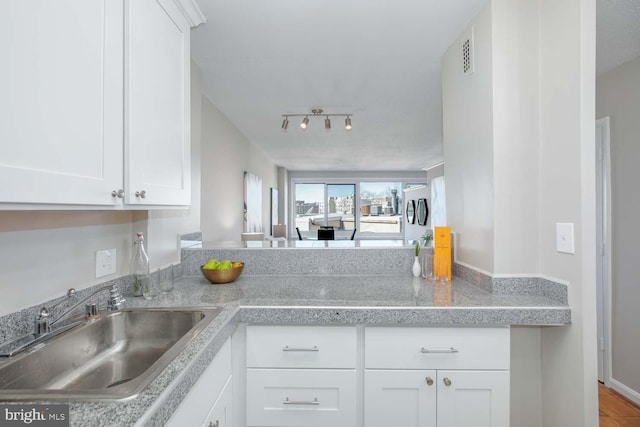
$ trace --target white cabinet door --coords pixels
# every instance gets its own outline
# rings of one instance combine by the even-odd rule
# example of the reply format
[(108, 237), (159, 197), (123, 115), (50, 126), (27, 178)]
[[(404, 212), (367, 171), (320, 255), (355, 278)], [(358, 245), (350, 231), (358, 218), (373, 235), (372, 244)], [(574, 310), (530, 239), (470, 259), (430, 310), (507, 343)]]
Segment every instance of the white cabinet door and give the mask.
[(125, 203), (132, 205), (188, 205), (190, 201), (190, 139), (189, 124), (190, 93), (189, 89), (190, 75), (190, 26), (173, 0), (136, 0), (127, 2), (125, 20)]
[(232, 378), (230, 377), (224, 387), (207, 418), (203, 424), (203, 427), (232, 427), (233, 425), (232, 417), (233, 413), (233, 406), (232, 402), (233, 398), (232, 389)]
[(122, 188), (123, 72), (123, 0), (59, 0), (53, 1), (21, 0), (2, 2), (0, 9), (0, 48), (3, 64), (0, 68), (0, 203), (19, 203), (108, 205), (120, 205), (122, 201), (111, 195), (112, 191)]
[(436, 427), (436, 395), (437, 391), (436, 378), (436, 371), (432, 370), (365, 370), (364, 383), (364, 425), (368, 427), (387, 427), (391, 426), (406, 427)]
[(509, 427), (509, 371), (438, 371), (437, 400), (438, 427)]
[(205, 421), (211, 417), (212, 408), (227, 387), (231, 393), (232, 376), (231, 357), (231, 339), (227, 340), (198, 380), (174, 412), (165, 425), (169, 427), (198, 426), (205, 424)]

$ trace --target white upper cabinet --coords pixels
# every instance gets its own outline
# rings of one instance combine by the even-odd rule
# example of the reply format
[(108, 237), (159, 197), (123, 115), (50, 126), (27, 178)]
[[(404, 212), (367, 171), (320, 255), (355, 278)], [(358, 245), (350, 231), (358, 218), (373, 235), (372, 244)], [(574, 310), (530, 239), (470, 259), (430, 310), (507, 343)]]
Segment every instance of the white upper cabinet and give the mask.
[(123, 77), (123, 2), (110, 0), (92, 1), (62, 0), (51, 1), (22, 0), (3, 2), (0, 8), (0, 49), (3, 65), (0, 69), (0, 203), (29, 203), (115, 205), (120, 203), (110, 193), (122, 187)]
[(189, 29), (195, 23), (191, 14), (188, 22), (182, 11), (198, 11), (191, 0), (55, 0), (19, 0), (0, 5), (0, 51), (5, 65), (0, 68), (0, 209), (48, 208), (150, 208), (157, 206), (189, 205), (190, 201), (190, 168)]
[(129, 204), (160, 205), (188, 205), (190, 201), (190, 157), (189, 104), (190, 25), (173, 0), (136, 0), (127, 2), (125, 53), (125, 201)]

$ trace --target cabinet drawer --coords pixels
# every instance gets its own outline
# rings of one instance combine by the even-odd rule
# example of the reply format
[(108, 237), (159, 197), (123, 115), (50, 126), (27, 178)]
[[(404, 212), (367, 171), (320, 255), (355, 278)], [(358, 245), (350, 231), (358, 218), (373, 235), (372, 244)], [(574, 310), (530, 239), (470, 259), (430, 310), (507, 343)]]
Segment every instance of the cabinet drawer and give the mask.
[(351, 327), (305, 326), (248, 326), (247, 331), (247, 367), (299, 368), (355, 368), (356, 362), (356, 329)]
[(372, 327), (365, 329), (365, 368), (370, 369), (485, 369), (508, 370), (510, 362), (510, 333), (508, 328), (410, 328)]
[(356, 423), (356, 370), (249, 369), (247, 373), (247, 426), (278, 426), (353, 427)]

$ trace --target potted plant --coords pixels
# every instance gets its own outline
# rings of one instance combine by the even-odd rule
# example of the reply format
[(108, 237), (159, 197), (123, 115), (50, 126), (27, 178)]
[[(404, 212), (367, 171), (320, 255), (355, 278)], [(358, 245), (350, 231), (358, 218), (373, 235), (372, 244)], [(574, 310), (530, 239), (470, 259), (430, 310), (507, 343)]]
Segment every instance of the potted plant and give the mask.
[(430, 246), (432, 241), (433, 241), (433, 235), (431, 231), (427, 231), (421, 238), (424, 242), (424, 246), (427, 247), (429, 247)]

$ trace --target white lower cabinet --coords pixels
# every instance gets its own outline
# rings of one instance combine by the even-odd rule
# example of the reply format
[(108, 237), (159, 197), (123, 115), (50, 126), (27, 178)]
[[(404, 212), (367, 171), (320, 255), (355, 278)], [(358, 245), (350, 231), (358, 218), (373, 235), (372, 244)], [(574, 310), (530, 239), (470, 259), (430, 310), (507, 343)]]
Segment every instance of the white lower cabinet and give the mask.
[(247, 426), (313, 427), (509, 427), (510, 332), (508, 327), (474, 328), (441, 327), (265, 326), (249, 325), (247, 329), (246, 412)]
[(486, 427), (509, 426), (509, 371), (446, 371), (424, 370), (366, 370), (365, 375), (364, 410), (364, 426), (369, 427), (385, 427), (390, 426), (415, 427)]
[(247, 326), (247, 426), (307, 427), (352, 427), (356, 425), (357, 389), (356, 367), (357, 331), (355, 327), (312, 326)]
[(510, 338), (508, 328), (400, 328), (372, 327), (365, 329), (364, 421), (366, 427), (388, 426), (411, 427), (509, 427), (509, 384)]
[(232, 416), (232, 372), (231, 339), (227, 340), (198, 380), (194, 385), (175, 411), (165, 425), (171, 427), (197, 426), (208, 427), (214, 427), (233, 426)]
[(203, 426), (208, 427), (232, 427), (232, 412), (233, 408), (232, 401), (233, 396), (232, 389), (232, 377), (229, 377), (222, 391), (218, 397), (206, 419)]

